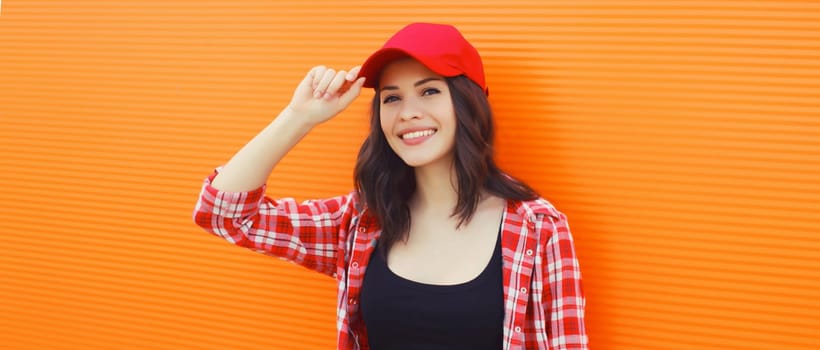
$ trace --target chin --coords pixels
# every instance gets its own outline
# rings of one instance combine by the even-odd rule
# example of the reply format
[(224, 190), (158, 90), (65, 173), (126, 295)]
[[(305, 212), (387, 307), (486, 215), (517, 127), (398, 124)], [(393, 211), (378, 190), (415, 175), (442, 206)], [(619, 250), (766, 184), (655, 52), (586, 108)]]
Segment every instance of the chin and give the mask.
[(448, 158), (452, 158), (452, 153), (449, 153), (437, 145), (433, 144), (428, 146), (414, 149), (410, 149), (399, 146), (400, 147), (391, 147), (396, 155), (407, 165), (413, 168), (421, 167), (444, 161)]
[(403, 160), (405, 164), (411, 167), (416, 168), (425, 166), (440, 162), (445, 161), (446, 155), (439, 154), (435, 154), (420, 152), (413, 154), (399, 154), (399, 157)]
[(428, 159), (417, 157), (403, 157), (399, 156), (404, 162), (407, 165), (414, 168), (423, 166), (430, 163), (433, 159)]

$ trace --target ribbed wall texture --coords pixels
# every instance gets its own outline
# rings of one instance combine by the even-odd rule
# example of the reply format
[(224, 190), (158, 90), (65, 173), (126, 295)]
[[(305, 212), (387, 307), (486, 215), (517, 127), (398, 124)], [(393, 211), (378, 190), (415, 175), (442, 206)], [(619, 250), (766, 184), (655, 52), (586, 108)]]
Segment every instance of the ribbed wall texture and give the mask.
[[(498, 156), (504, 168), (530, 182), (570, 217), (585, 280), (588, 326), (593, 349), (817, 349), (820, 339), (820, 4), (815, 1), (315, 1), (58, 1), (6, 0), (0, 18), (0, 349), (331, 349), (335, 343), (335, 282), (300, 267), (229, 245), (194, 226), (190, 216), (202, 180), (278, 114), (301, 76), (315, 63), (344, 68), (358, 64), (393, 32), (412, 20), (455, 23), (483, 54), (499, 129)], [(294, 149), (270, 179), (269, 195), (317, 198), (349, 192), (354, 157), (365, 133), (369, 90), (344, 114), (316, 130)]]

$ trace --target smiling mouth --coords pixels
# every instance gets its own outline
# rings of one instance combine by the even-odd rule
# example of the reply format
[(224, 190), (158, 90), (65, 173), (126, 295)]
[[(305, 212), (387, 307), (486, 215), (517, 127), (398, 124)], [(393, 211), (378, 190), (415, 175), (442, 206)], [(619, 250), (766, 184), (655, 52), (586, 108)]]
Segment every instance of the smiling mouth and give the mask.
[(423, 137), (430, 136), (436, 133), (437, 129), (426, 129), (428, 130), (423, 130), (410, 132), (400, 135), (400, 137), (404, 140), (410, 140)]

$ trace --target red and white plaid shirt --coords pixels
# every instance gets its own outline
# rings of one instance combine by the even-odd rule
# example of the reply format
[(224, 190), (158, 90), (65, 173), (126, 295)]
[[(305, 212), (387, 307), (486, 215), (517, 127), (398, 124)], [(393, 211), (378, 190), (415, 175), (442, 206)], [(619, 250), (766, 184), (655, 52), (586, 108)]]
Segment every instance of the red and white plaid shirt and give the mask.
[[(297, 202), (292, 198), (272, 199), (265, 196), (265, 186), (246, 192), (223, 192), (212, 187), (211, 182), (218, 172), (219, 168), (204, 182), (193, 216), (195, 222), (206, 230), (230, 242), (265, 254), (287, 259), (303, 266), (336, 278), (338, 282), (338, 307), (337, 312), (338, 350), (368, 350), (366, 332), (359, 310), (359, 295), (368, 261), (381, 231), (373, 215), (361, 206), (355, 193), (328, 199)], [(543, 198), (531, 201), (507, 201), (503, 222), (502, 243), (505, 310), (503, 349), (587, 350), (588, 341), (584, 324), (584, 304), (580, 271), (566, 217)]]

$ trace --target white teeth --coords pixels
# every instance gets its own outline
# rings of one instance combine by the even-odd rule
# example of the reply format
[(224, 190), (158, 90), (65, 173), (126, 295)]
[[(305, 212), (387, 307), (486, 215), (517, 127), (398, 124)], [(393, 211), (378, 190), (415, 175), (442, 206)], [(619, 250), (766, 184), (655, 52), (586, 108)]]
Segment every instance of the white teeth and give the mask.
[(402, 140), (403, 139), (409, 139), (427, 136), (433, 135), (436, 131), (432, 129), (427, 129), (429, 130), (426, 130), (411, 132), (401, 135)]

